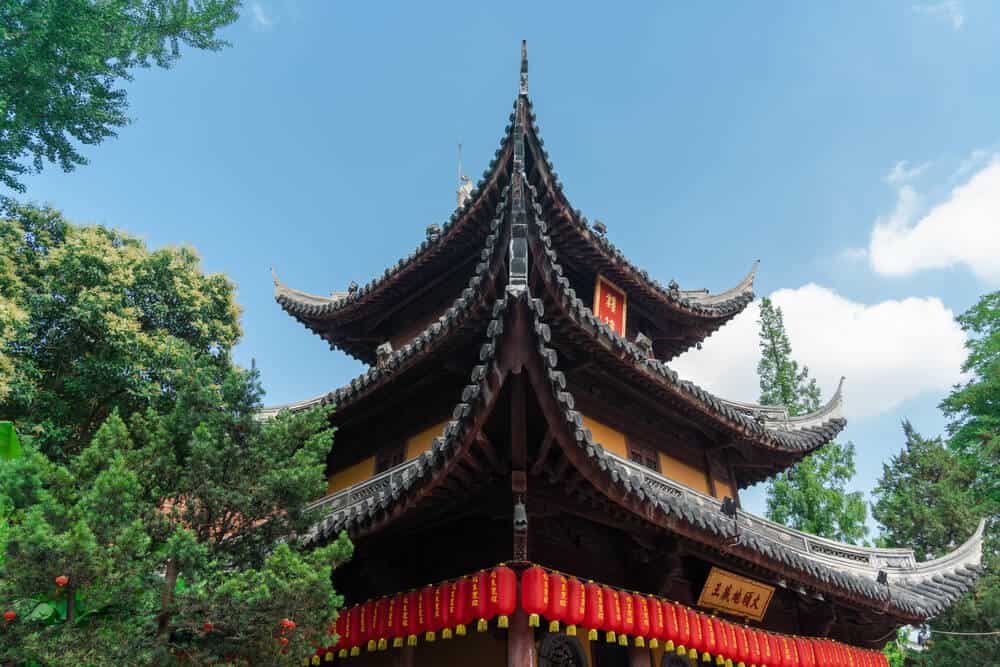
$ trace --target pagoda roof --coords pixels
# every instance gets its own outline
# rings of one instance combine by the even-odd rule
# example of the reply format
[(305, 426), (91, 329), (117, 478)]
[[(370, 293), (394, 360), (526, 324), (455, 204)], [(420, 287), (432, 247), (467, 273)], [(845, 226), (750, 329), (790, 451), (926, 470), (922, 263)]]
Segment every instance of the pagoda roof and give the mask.
[(799, 588), (890, 616), (901, 623), (916, 623), (938, 614), (972, 586), (981, 569), (983, 523), (966, 544), (940, 559), (918, 563), (911, 549), (868, 549), (818, 538), (737, 509), (734, 517), (722, 513), (720, 501), (607, 451), (585, 426), (574, 397), (573, 370), (560, 368), (557, 347), (585, 352), (594, 363), (713, 435), (717, 446), (734, 447), (750, 459), (765, 462), (737, 479), (743, 486), (795, 461), (835, 437), (846, 423), (841, 415), (842, 385), (828, 404), (814, 414), (792, 417), (780, 408), (723, 400), (682, 378), (638, 343), (625, 339), (596, 318), (590, 308), (576, 296), (560, 262), (566, 247), (553, 236), (561, 212), (545, 203), (546, 190), (528, 177), (524, 160), (526, 81), (524, 77), (512, 140), (512, 179), (497, 191), (488, 224), (482, 225), (474, 252), (477, 261), (465, 288), (443, 314), (404, 346), (383, 356), (378, 364), (343, 387), (316, 398), (263, 411), (262, 419), (283, 409), (300, 410), (319, 404), (336, 403), (335, 422), (359, 406), (379, 406), (388, 384), (404, 384), (435, 362), (447, 343), (460, 335), (479, 349), (442, 433), (422, 455), (361, 483), (318, 500), (312, 507), (324, 515), (307, 539), (322, 541), (344, 529), (359, 539), (407, 516), (413, 517), (453, 502), (480, 474), (490, 478), (503, 473), (507, 454), (489, 442), (482, 430), (511, 374), (526, 375), (552, 435), (530, 465), (533, 477), (572, 475), (576, 491), (642, 524), (665, 531), (770, 575), (772, 579), (796, 581)]
[[(274, 275), (274, 297), (284, 310), (332, 345), (367, 363), (372, 363), (378, 342), (369, 338), (370, 331), (359, 331), (355, 325), (363, 320), (378, 319), (382, 312), (451, 265), (461, 256), (469, 257), (481, 235), (482, 211), (489, 211), (499, 192), (510, 186), (514, 160), (512, 139), (515, 125), (513, 112), (493, 158), (467, 199), (436, 232), (428, 228), (427, 237), (410, 255), (400, 259), (363, 286), (352, 285), (347, 291), (336, 291), (328, 295), (313, 294), (284, 285)], [(635, 264), (577, 210), (571, 206), (548, 155), (533, 113), (529, 113), (523, 132), (523, 145), (532, 165), (527, 179), (539, 189), (541, 203), (549, 209), (555, 244), (572, 264), (608, 275), (654, 315), (674, 323), (677, 339), (664, 344), (664, 356), (669, 359), (696, 345), (743, 310), (753, 300), (753, 286), (759, 262), (754, 260), (748, 273), (733, 286), (715, 294), (706, 289), (683, 289), (672, 280), (666, 286)], [(524, 96), (529, 111), (532, 102)]]
[[(608, 502), (681, 537), (707, 546), (768, 573), (785, 586), (789, 580), (815, 594), (826, 595), (889, 614), (905, 623), (921, 622), (936, 615), (972, 587), (981, 570), (984, 521), (966, 543), (942, 558), (918, 563), (912, 550), (867, 548), (820, 538), (738, 509), (734, 518), (723, 513), (720, 501), (605, 450), (584, 426), (554, 349), (547, 347), (553, 334), (541, 299), (532, 298), (526, 289), (518, 293), (509, 288), (505, 297), (497, 300), (488, 323), (479, 358), (443, 432), (421, 456), (362, 483), (318, 500), (312, 507), (324, 516), (306, 539), (323, 542), (346, 529), (355, 539), (379, 530), (434, 498), (434, 489), (444, 485), (457, 465), (475, 460), (484, 444), (479, 432), (497, 400), (510, 370), (510, 350), (519, 330), (528, 333), (536, 354), (524, 364), (539, 400), (555, 408), (554, 436), (570, 466)], [(556, 455), (539, 453), (539, 459)]]

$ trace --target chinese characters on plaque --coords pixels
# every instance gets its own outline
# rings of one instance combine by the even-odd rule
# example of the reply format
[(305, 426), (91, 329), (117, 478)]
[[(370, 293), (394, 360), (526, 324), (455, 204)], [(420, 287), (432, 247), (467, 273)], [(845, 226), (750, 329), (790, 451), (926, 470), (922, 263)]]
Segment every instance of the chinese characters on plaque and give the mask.
[(758, 621), (762, 620), (775, 589), (771, 586), (713, 567), (698, 600), (698, 606), (713, 608), (735, 616), (745, 617)]
[(597, 318), (621, 336), (626, 336), (627, 298), (625, 292), (606, 279), (602, 275), (598, 275), (596, 280), (594, 301), (592, 310)]

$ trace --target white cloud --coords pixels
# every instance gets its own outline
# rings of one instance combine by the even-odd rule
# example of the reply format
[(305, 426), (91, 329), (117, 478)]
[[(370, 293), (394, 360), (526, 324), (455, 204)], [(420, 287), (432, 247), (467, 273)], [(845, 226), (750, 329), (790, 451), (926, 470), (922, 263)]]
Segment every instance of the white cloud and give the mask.
[[(921, 206), (921, 197), (911, 184), (898, 184), (896, 208), (890, 215), (877, 219), (871, 235), (868, 254), (872, 269), (881, 275), (904, 276), (925, 269), (936, 269), (966, 266), (980, 279), (990, 284), (1000, 284), (1000, 154), (996, 154), (982, 167), (950, 192), (948, 198), (917, 219)], [(974, 153), (959, 169), (975, 169), (975, 164), (982, 164), (983, 156)]]
[(965, 19), (964, 11), (961, 3), (957, 0), (944, 0), (943, 2), (927, 4), (920, 4), (912, 6), (912, 10), (917, 13), (926, 15), (943, 20), (951, 24), (952, 28), (957, 31), (964, 25)]
[(885, 177), (886, 182), (892, 185), (899, 185), (913, 181), (923, 173), (930, 165), (928, 162), (914, 167), (910, 167), (908, 161), (903, 160), (896, 163), (892, 170)]
[[(960, 368), (965, 356), (965, 335), (954, 320), (954, 314), (936, 298), (911, 298), (868, 304), (853, 302), (825, 287), (809, 284), (796, 289), (779, 289), (771, 298), (782, 309), (795, 360), (808, 366), (828, 400), (841, 376), (845, 376), (845, 410), (849, 419), (889, 413), (904, 401), (928, 392), (944, 392), (960, 379)], [(670, 364), (684, 379), (690, 379), (723, 398), (756, 402), (760, 395), (756, 369), (759, 358), (758, 328), (759, 306), (757, 301), (705, 342), (703, 350), (691, 350)]]
[(264, 7), (260, 2), (253, 2), (250, 6), (255, 29), (264, 31), (269, 30), (275, 25), (275, 19)]

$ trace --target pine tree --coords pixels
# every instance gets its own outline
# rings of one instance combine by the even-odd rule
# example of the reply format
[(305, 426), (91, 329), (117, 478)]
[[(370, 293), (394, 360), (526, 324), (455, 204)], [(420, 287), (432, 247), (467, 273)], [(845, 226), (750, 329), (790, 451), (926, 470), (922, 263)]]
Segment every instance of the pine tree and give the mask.
[[(861, 541), (867, 533), (866, 521), (867, 511), (861, 492), (848, 492), (847, 485), (855, 474), (854, 445), (831, 442), (803, 459), (790, 470), (776, 475), (767, 486), (766, 516), (775, 521), (819, 536), (855, 543)], [(761, 357), (758, 367), (761, 393), (760, 402), (766, 405), (784, 405), (792, 416), (814, 411), (821, 406), (821, 394), (815, 379), (809, 376), (808, 367), (799, 365), (793, 358), (791, 344), (784, 326), (782, 310), (765, 297), (762, 301), (759, 321)]]

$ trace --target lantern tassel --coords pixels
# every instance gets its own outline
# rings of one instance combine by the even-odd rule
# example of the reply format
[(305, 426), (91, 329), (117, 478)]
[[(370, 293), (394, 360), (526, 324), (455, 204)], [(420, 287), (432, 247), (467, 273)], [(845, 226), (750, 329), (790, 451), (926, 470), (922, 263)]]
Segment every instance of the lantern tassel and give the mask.
[(721, 655), (717, 655), (716, 658), (716, 665), (725, 665), (725, 660)]
[(668, 652), (673, 652), (675, 647), (675, 646), (672, 640), (668, 640), (665, 645), (664, 649)]
[(388, 644), (387, 639), (383, 638), (378, 640), (377, 644), (377, 648), (379, 651), (383, 651), (387, 649), (388, 648)]
[(572, 636), (576, 637), (577, 633), (576, 625), (566, 625), (566, 633), (568, 636)]
[(698, 653), (697, 649), (693, 648), (689, 649), (688, 657), (693, 660), (696, 661), (698, 660)]
[(312, 658), (311, 663), (312, 665), (317, 666), (321, 664), (321, 661), (319, 655), (314, 655)]
[(351, 657), (358, 656), (360, 653), (360, 647), (356, 646), (355, 646), (351, 648), (350, 653)]
[(588, 640), (591, 641), (596, 641), (598, 638), (598, 631), (595, 629), (590, 629), (588, 632)]
[(498, 618), (497, 627), (502, 628), (509, 628), (509, 617), (505, 615), (500, 615)]
[(477, 632), (485, 632), (488, 628), (488, 621), (484, 618), (480, 618), (477, 624)]
[(347, 657), (348, 653), (346, 649), (340, 649), (338, 653), (338, 656), (343, 659)]
[(465, 624), (457, 624), (455, 630), (455, 635), (462, 637), (466, 636), (466, 628)]
[(649, 642), (649, 648), (652, 649), (657, 649), (659, 645), (659, 641), (655, 638), (651, 638)]
[(645, 646), (645, 641), (643, 637), (636, 637), (634, 640), (634, 645), (639, 648), (644, 648)]
[(375, 640), (369, 640), (367, 643), (367, 651), (372, 652), (376, 651), (377, 645), (377, 641)]
[(416, 646), (417, 644), (417, 636), (412, 634), (407, 636), (407, 645), (410, 646)]
[(393, 639), (393, 643), (392, 644), (393, 648), (399, 648), (403, 646), (403, 638), (401, 637), (397, 637)]
[(606, 634), (606, 642), (609, 643), (615, 643), (616, 641), (616, 633), (612, 631), (608, 631)]
[(626, 634), (619, 634), (618, 637), (618, 644), (621, 646), (628, 646), (628, 638)]
[(705, 651), (702, 655), (702, 662), (710, 663), (711, 661), (711, 657), (709, 653)]
[(452, 639), (453, 633), (452, 635), (452, 630), (449, 628), (444, 628), (441, 633), (442, 639), (443, 639), (447, 640)]
[(733, 663), (731, 659), (727, 659), (725, 664), (726, 666), (727, 667), (733, 667)]
[(436, 633), (433, 631), (427, 631), (425, 634), (425, 640), (428, 642), (434, 642), (436, 639)]
[(335, 657), (334, 651), (330, 651), (326, 653), (324, 658), (324, 662), (333, 662)]
[(686, 656), (687, 654), (687, 650), (685, 646), (681, 645), (677, 646), (676, 653), (679, 656)]
[(737, 663), (737, 667), (746, 667), (745, 663), (741, 661)]
[(540, 623), (540, 618), (539, 614), (533, 613), (529, 615), (529, 627), (539, 627)]
[(549, 626), (549, 632), (558, 632), (559, 630), (559, 621), (550, 621)]

